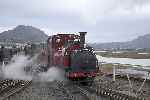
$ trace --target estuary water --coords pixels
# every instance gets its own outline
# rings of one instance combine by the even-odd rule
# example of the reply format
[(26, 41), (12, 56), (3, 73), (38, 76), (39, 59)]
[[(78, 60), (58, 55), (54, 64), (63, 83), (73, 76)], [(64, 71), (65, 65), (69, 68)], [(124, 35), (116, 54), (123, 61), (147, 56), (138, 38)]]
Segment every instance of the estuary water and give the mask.
[(96, 55), (97, 58), (99, 62), (112, 63), (126, 64), (135, 65), (148, 66), (150, 66), (150, 59), (140, 59), (126, 58), (119, 58), (107, 57), (103, 57), (99, 55)]

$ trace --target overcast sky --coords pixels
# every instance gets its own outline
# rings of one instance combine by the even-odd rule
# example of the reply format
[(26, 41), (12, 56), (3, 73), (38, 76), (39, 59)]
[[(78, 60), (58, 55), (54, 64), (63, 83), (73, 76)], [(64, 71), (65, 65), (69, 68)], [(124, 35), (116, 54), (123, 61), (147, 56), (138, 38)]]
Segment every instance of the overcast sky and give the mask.
[(69, 32), (71, 33), (81, 31), (86, 31), (88, 32), (87, 37), (87, 41), (90, 42), (105, 42), (124, 41), (131, 40), (139, 35), (150, 34), (150, 0), (0, 0), (0, 31), (4, 31), (5, 30), (10, 29), (18, 25), (31, 25), (35, 27), (40, 28), (50, 35), (52, 34), (56, 34), (58, 32)]

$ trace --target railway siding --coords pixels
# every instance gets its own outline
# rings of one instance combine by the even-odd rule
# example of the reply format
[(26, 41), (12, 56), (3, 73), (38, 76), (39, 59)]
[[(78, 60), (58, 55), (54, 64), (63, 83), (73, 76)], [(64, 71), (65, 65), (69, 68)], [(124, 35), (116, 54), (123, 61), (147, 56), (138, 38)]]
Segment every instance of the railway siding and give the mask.
[(30, 81), (16, 80), (4, 80), (0, 82), (0, 87), (1, 85), (0, 92), (0, 100), (4, 100), (8, 98), (10, 96), (20, 91), (30, 84), (32, 82)]
[(107, 96), (111, 99), (116, 100), (146, 100), (143, 98), (138, 97), (131, 95), (130, 95), (123, 93), (119, 92), (119, 91), (104, 87), (103, 87), (99, 85), (96, 90), (96, 94), (98, 95), (102, 95)]
[(143, 79), (135, 77), (130, 77), (130, 82), (131, 80), (132, 87), (130, 87), (129, 82), (126, 77), (118, 76), (117, 75), (115, 83), (112, 79), (112, 77), (108, 76), (109, 77), (105, 76), (103, 77), (97, 78), (94, 83), (96, 84), (94, 85), (96, 89), (94, 90), (96, 90), (96, 94), (99, 95), (107, 96), (108, 97), (112, 100), (149, 100), (149, 80), (145, 82), (145, 84), (143, 88), (141, 89), (140, 93), (138, 93), (139, 87), (140, 89), (142, 82), (143, 84)]
[[(44, 97), (51, 94), (51, 95), (63, 97), (64, 100), (146, 100), (146, 99), (140, 97), (136, 97), (134, 94), (128, 95), (128, 92), (118, 91), (120, 90), (115, 90), (112, 88), (106, 86), (108, 85), (104, 84), (99, 83), (101, 82), (95, 81), (98, 82), (94, 85), (90, 87), (88, 86), (81, 86), (74, 84), (70, 83), (58, 82), (51, 82), (46, 85), (44, 85), (45, 83), (43, 83), (43, 85), (44, 86), (40, 85), (42, 87), (46, 87), (44, 89), (48, 88), (47, 86), (48, 84), (48, 87), (51, 83), (52, 87), (51, 85), (49, 88), (50, 90), (43, 91), (45, 93), (41, 93), (44, 94), (43, 97)], [(28, 90), (26, 87), (29, 85), (30, 85), (31, 81), (23, 81), (19, 80), (14, 82), (14, 81), (7, 80), (2, 82), (3, 84), (6, 83), (10, 85), (10, 86), (13, 85), (13, 88), (8, 86), (7, 87), (7, 91), (5, 87), (2, 91), (6, 91), (6, 93), (1, 92), (0, 95), (1, 98), (0, 99), (1, 100), (7, 99), (9, 97), (14, 95), (12, 94), (16, 94), (17, 97), (18, 95), (16, 93), (24, 89), (25, 87)], [(34, 94), (35, 89), (33, 87), (31, 92)], [(35, 95), (31, 96), (31, 99), (32, 97), (40, 93), (37, 93), (36, 91)], [(22, 94), (23, 95), (22, 98), (28, 98)], [(49, 94), (47, 92), (51, 90), (51, 93)], [(109, 98), (107, 99), (103, 99), (103, 97)], [(38, 90), (39, 92), (43, 92), (42, 91), (43, 89), (41, 88), (42, 90), (40, 91)], [(34, 97), (34, 100), (36, 99), (38, 98)], [(42, 97), (39, 97), (39, 100), (42, 98)], [(49, 96), (49, 97), (53, 97), (54, 96)], [(0, 81), (0, 85), (1, 87), (1, 83)], [(37, 85), (40, 83), (36, 83)], [(38, 86), (34, 87), (37, 88)], [(34, 82), (33, 86), (35, 84)], [(45, 99), (48, 100), (48, 99), (49, 98)], [(53, 86), (54, 84), (54, 88)], [(28, 95), (30, 95), (29, 93)], [(28, 99), (30, 99), (29, 97)], [(81, 96), (81, 99), (80, 98)]]

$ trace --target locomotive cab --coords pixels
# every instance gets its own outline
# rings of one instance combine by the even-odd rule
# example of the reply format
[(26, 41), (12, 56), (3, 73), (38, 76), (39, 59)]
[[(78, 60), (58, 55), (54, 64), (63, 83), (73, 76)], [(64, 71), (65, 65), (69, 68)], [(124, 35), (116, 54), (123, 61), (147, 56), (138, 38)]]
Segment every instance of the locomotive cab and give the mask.
[(93, 51), (86, 48), (82, 49), (76, 50), (70, 55), (70, 66), (68, 71), (67, 71), (69, 79), (87, 79), (92, 78), (92, 79), (96, 76), (97, 70), (97, 60), (96, 56), (93, 52)]
[(97, 65), (96, 59), (97, 61), (95, 54), (92, 53), (94, 52), (87, 50), (79, 50), (77, 51), (72, 54), (71, 55), (71, 65), (70, 65), (72, 69), (72, 70), (77, 71), (81, 71), (81, 72), (85, 71), (89, 72), (95, 70)]

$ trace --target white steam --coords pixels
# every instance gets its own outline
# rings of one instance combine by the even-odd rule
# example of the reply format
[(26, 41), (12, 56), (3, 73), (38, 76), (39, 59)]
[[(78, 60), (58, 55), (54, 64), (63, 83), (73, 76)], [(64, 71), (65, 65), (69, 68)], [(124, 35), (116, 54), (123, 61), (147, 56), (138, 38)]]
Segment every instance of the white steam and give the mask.
[[(52, 81), (57, 80), (61, 81), (64, 80), (64, 71), (61, 70), (61, 69), (54, 67), (48, 68), (50, 69), (46, 72), (44, 72), (36, 73), (36, 70), (38, 70), (37, 64), (36, 63), (37, 55), (32, 58), (29, 59), (29, 57), (24, 55), (15, 55), (11, 60), (11, 62), (7, 65), (2, 65), (2, 72), (3, 78), (13, 79), (28, 80), (32, 80), (36, 79), (36, 81)], [(30, 74), (26, 72), (25, 71), (24, 69), (28, 66), (33, 66), (32, 71), (33, 69), (33, 73), (31, 74), (30, 72)]]
[(9, 78), (16, 79), (31, 80), (32, 78), (32, 77), (25, 74), (24, 68), (32, 61), (27, 59), (30, 58), (28, 56), (20, 55), (18, 56), (14, 56), (11, 61), (10, 64), (7, 65), (2, 67), (2, 71), (3, 71), (4, 78)]
[(39, 80), (42, 81), (52, 81), (57, 80), (61, 81), (65, 80), (64, 75), (64, 74), (63, 70), (59, 69), (55, 67), (51, 67), (47, 72), (39, 73)]

